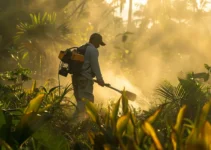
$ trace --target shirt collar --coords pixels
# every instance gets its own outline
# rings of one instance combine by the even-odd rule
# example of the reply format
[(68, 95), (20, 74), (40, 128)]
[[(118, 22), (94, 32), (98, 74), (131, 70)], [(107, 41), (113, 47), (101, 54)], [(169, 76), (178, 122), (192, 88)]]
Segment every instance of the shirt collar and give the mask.
[(94, 48), (96, 47), (91, 43), (87, 43)]

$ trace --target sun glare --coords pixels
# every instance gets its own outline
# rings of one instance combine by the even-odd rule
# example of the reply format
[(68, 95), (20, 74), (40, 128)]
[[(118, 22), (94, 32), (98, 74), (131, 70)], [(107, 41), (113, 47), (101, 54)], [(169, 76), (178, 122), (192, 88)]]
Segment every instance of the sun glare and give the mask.
[[(121, 13), (117, 10), (116, 13), (116, 15), (121, 17), (124, 19), (122, 20), (127, 20), (128, 12), (129, 8), (129, 4), (130, 0), (126, 0), (125, 4), (124, 5), (123, 9)], [(137, 6), (138, 5), (145, 5), (147, 2), (147, 0), (132, 0), (133, 4), (132, 8), (133, 6), (133, 11), (136, 11), (138, 9)], [(106, 2), (110, 4), (113, 0), (105, 0)]]
[[(147, 2), (147, 0), (133, 0), (133, 3), (136, 4), (141, 4), (145, 5)], [(110, 3), (114, 0), (106, 0), (107, 3)], [(129, 0), (126, 0), (126, 4), (129, 4)]]

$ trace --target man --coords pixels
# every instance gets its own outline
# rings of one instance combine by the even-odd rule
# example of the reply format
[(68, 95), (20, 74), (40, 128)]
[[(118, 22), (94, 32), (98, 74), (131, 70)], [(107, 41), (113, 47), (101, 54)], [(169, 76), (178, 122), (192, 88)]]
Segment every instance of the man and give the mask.
[(99, 48), (101, 44), (101, 46), (105, 46), (106, 44), (103, 42), (102, 37), (101, 35), (97, 33), (94, 33), (90, 36), (89, 43), (87, 43), (86, 51), (84, 57), (84, 62), (80, 75), (78, 76), (73, 75), (72, 78), (72, 82), (74, 91), (74, 95), (76, 99), (78, 111), (76, 113), (84, 112), (85, 110), (85, 105), (83, 101), (82, 100), (83, 98), (87, 99), (92, 102), (94, 102), (93, 87), (94, 81), (93, 83), (93, 78), (96, 77), (97, 81), (97, 82), (100, 86), (104, 86), (104, 81), (102, 76), (98, 59), (99, 53), (97, 48)]

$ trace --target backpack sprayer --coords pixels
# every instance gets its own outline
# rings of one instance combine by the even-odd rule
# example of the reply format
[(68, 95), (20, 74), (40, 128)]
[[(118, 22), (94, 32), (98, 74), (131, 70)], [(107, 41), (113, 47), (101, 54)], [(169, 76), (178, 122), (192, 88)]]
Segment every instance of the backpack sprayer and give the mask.
[[(70, 48), (65, 51), (60, 51), (58, 58), (62, 61), (61, 62), (59, 67), (59, 71), (58, 74), (63, 76), (67, 78), (68, 72), (69, 74), (80, 75), (80, 73), (82, 66), (84, 62), (84, 57), (86, 50), (86, 46), (87, 48), (88, 44), (86, 44), (80, 47), (74, 47)], [(115, 88), (110, 85), (111, 84), (106, 83), (105, 86), (118, 92), (122, 94), (124, 93), (129, 100), (133, 101), (136, 99), (137, 95), (129, 91), (122, 91)], [(97, 80), (92, 80), (95, 82), (97, 82)], [(60, 86), (60, 83), (59, 84)]]
[(68, 73), (71, 74), (79, 74), (80, 72), (80, 70), (84, 61), (84, 55), (82, 54), (78, 51), (78, 47), (74, 47), (70, 48), (65, 51), (60, 51), (59, 55), (58, 57), (61, 61), (59, 69), (59, 75), (61, 75), (65, 77), (67, 77)]

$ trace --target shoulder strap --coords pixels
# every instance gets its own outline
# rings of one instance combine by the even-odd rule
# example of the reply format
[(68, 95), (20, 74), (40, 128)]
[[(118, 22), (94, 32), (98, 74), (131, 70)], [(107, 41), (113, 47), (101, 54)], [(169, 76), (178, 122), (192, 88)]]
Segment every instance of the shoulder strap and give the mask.
[(77, 48), (77, 50), (80, 54), (84, 55), (86, 51), (87, 47), (89, 44), (87, 44), (89, 43), (85, 44)]

